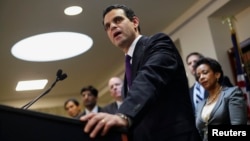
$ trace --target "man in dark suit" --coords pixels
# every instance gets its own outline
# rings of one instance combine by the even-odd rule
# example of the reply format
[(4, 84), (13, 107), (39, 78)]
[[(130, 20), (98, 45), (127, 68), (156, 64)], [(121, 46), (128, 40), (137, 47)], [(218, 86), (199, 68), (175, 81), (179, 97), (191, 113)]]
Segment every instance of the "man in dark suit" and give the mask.
[[(190, 88), (189, 90), (189, 94), (192, 102), (192, 106), (194, 111), (194, 115), (196, 112), (195, 113), (198, 103), (200, 102), (204, 99), (207, 98), (208, 94), (208, 92), (206, 92), (204, 88), (197, 82), (195, 82)], [(188, 54), (186, 58), (186, 63), (190, 72), (194, 77), (195, 75), (194, 66), (198, 60), (204, 57), (201, 53), (196, 52), (192, 52)], [(196, 90), (199, 89), (198, 91)], [(200, 96), (197, 96), (198, 95)]]
[(81, 90), (80, 94), (81, 94), (84, 107), (85, 107), (83, 112), (78, 116), (76, 117), (79, 118), (84, 115), (91, 113), (95, 113), (102, 112), (102, 107), (101, 107), (97, 105), (98, 95), (98, 90), (94, 87), (90, 85), (89, 86), (83, 87)]
[(113, 77), (109, 79), (108, 86), (110, 93), (111, 97), (115, 100), (111, 103), (110, 103), (107, 105), (103, 107), (103, 111), (111, 114), (115, 114), (122, 103), (122, 92), (123, 80), (121, 78), (117, 77)]
[(91, 114), (81, 117), (81, 121), (87, 121), (83, 131), (90, 134), (90, 137), (94, 138), (100, 133), (104, 135), (113, 127), (127, 128), (128, 132), (128, 139), (132, 141), (200, 141), (201, 139), (195, 126), (195, 119), (192, 108), (191, 101), (188, 94), (189, 92), (188, 83), (185, 70), (184, 65), (176, 47), (168, 36), (162, 33), (147, 37), (140, 34), (139, 19), (131, 9), (123, 5), (112, 5), (105, 10), (103, 14), (103, 23), (106, 33), (113, 44), (121, 49), (125, 54), (132, 57), (131, 63), (132, 67), (132, 85), (127, 79), (125, 75), (124, 79), (123, 96), (124, 96), (123, 103), (120, 107), (115, 115), (106, 113)]

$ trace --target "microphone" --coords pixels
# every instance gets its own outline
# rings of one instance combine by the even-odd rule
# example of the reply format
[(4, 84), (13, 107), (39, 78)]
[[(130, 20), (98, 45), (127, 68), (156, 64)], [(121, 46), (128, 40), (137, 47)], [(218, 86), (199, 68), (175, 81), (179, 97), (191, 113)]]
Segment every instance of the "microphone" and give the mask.
[(63, 79), (67, 78), (67, 74), (65, 73), (63, 74), (59, 77), (59, 78), (60, 81), (65, 80)]
[(62, 74), (62, 70), (60, 68), (57, 72), (57, 75), (55, 76), (60, 77)]
[(23, 109), (27, 109), (42, 97), (51, 91), (54, 86), (55, 86), (58, 81), (61, 81), (65, 79), (66, 77), (67, 79), (67, 75), (68, 74), (64, 73), (63, 72), (60, 68), (57, 72), (56, 76), (57, 76), (55, 81), (53, 83), (50, 88), (40, 95), (36, 97), (36, 98), (32, 100), (20, 108)]

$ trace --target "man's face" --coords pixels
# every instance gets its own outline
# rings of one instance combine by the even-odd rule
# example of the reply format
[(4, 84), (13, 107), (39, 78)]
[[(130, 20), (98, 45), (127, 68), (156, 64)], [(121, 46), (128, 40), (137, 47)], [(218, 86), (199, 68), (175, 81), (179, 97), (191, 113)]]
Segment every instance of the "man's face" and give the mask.
[(195, 75), (194, 66), (196, 62), (200, 59), (199, 56), (195, 55), (192, 55), (190, 56), (189, 57), (187, 60), (188, 70), (189, 68), (189, 70), (192, 75)]
[(96, 97), (89, 91), (85, 91), (83, 92), (82, 93), (82, 97), (83, 103), (85, 107), (94, 107), (95, 106), (97, 101), (97, 97)]
[(115, 98), (120, 98), (121, 96), (121, 92), (123, 83), (121, 79), (117, 78), (112, 78), (111, 80), (110, 78), (109, 84), (109, 88), (111, 96)]
[(67, 111), (68, 115), (72, 117), (76, 117), (80, 112), (80, 106), (77, 106), (74, 102), (70, 101), (65, 105), (65, 110)]
[(135, 18), (131, 21), (127, 18), (123, 10), (121, 9), (113, 9), (105, 15), (104, 20), (104, 27), (110, 40), (114, 45), (123, 49), (130, 46), (135, 38), (136, 38), (136, 30), (135, 30), (138, 26), (139, 25), (139, 21)]

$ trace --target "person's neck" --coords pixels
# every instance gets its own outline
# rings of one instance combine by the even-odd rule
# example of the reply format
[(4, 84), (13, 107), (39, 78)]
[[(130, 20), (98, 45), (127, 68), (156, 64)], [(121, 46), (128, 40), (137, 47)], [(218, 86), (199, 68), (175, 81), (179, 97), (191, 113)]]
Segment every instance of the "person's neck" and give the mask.
[(119, 97), (115, 97), (116, 102), (117, 101), (121, 101), (120, 102), (122, 101), (122, 97), (120, 95)]
[(215, 100), (216, 102), (221, 92), (222, 88), (222, 86), (221, 85), (217, 85), (213, 90), (209, 91), (209, 95), (207, 99), (206, 105), (209, 105), (215, 102)]
[(126, 55), (129, 49), (129, 47), (125, 47), (124, 46), (123, 51)]
[[(139, 33), (136, 33), (133, 38), (132, 36), (130, 42), (131, 40), (131, 42), (127, 44), (123, 44), (125, 45), (121, 47), (124, 53), (127, 54), (129, 50), (130, 47), (133, 43), (140, 35)], [(133, 40), (132, 41), (132, 39), (133, 39)]]
[(88, 111), (92, 111), (94, 109), (95, 105), (91, 106), (88, 106), (86, 107)]
[(210, 97), (212, 97), (216, 95), (218, 95), (218, 92), (219, 94), (222, 88), (222, 86), (218, 84), (214, 87), (214, 88), (209, 90), (208, 92), (209, 92)]

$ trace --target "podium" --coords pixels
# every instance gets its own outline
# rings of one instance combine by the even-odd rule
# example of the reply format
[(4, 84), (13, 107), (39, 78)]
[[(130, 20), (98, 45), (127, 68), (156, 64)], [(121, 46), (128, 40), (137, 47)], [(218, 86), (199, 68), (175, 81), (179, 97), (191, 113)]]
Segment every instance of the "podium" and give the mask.
[(89, 135), (83, 132), (84, 123), (76, 119), (72, 119), (64, 117), (37, 112), (30, 110), (25, 110), (11, 107), (2, 105), (0, 105), (0, 141), (58, 141), (122, 141), (121, 133), (115, 130), (110, 132), (105, 136), (99, 136), (93, 139), (89, 137)]

